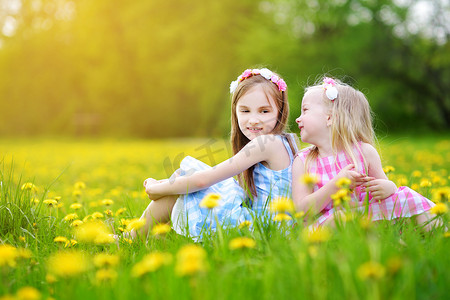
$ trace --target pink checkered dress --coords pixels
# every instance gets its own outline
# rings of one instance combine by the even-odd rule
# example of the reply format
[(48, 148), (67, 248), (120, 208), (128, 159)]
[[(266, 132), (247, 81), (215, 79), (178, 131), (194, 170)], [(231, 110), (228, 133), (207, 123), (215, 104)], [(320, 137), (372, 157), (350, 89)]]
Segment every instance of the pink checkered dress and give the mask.
[[(373, 200), (369, 191), (369, 203), (368, 212), (373, 220), (390, 219), (394, 219), (402, 217), (409, 217), (420, 214), (429, 210), (434, 204), (434, 203), (408, 187), (400, 186), (392, 196), (380, 201)], [(314, 187), (315, 192), (337, 175), (341, 169), (352, 163), (350, 158), (344, 152), (340, 152), (336, 157), (334, 155), (317, 159), (309, 163), (309, 173), (318, 175), (319, 181)], [(355, 188), (351, 201), (358, 202), (358, 210), (365, 211), (365, 200), (367, 193), (363, 188)], [(335, 209), (331, 201), (321, 212), (314, 225), (322, 225), (329, 217), (333, 215)], [(355, 157), (358, 161), (358, 172), (365, 174), (363, 155), (358, 147), (354, 147)], [(311, 149), (298, 153), (298, 156), (305, 162), (307, 155)]]

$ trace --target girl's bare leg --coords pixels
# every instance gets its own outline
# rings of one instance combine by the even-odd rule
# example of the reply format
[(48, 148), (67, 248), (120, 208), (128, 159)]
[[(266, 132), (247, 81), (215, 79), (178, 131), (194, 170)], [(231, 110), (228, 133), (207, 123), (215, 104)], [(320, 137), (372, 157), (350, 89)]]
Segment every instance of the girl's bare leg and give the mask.
[[(160, 223), (165, 223), (169, 221), (171, 216), (172, 210), (177, 199), (179, 195), (170, 195), (151, 202), (144, 211), (140, 219), (144, 219), (146, 221), (144, 226), (137, 231), (133, 230), (130, 233), (130, 235), (133, 239), (138, 234), (145, 237), (155, 224)], [(179, 176), (181, 170), (176, 170), (168, 180), (172, 180)]]
[(140, 218), (145, 220), (145, 225), (137, 231), (133, 230), (130, 233), (132, 238), (136, 237), (137, 234), (141, 236), (146, 237), (148, 233), (156, 223), (164, 223), (170, 221), (170, 217), (172, 212), (173, 207), (179, 195), (170, 195), (151, 202), (145, 210)]
[[(433, 218), (429, 212), (427, 212), (429, 211), (425, 212), (416, 216), (416, 221), (418, 225), (420, 225), (424, 224), (424, 225), (423, 229), (428, 232), (432, 230), (433, 228), (438, 227), (442, 225), (442, 221), (440, 219), (436, 219), (432, 220), (433, 219)], [(431, 219), (432, 221), (430, 222)]]

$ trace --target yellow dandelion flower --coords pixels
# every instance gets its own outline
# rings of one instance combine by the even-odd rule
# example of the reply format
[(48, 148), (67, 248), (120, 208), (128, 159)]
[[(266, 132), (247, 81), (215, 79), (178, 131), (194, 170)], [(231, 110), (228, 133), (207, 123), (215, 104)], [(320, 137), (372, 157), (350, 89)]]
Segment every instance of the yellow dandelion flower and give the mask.
[(95, 219), (99, 219), (104, 218), (104, 215), (102, 213), (98, 212), (94, 212), (92, 215), (92, 217), (95, 221)]
[(249, 228), (247, 227), (251, 226), (252, 223), (251, 222), (246, 220), (239, 224), (238, 228), (240, 229), (245, 228)]
[(347, 189), (351, 184), (352, 183), (350, 179), (345, 177), (341, 177), (343, 178), (339, 178), (336, 182), (336, 186), (341, 189)]
[(280, 222), (284, 221), (288, 221), (292, 220), (292, 217), (289, 215), (285, 213), (279, 213), (274, 216), (273, 221)]
[(305, 214), (305, 212), (303, 211), (298, 211), (300, 212), (296, 212), (294, 215), (295, 218), (297, 219), (302, 218)]
[(18, 256), (18, 249), (10, 245), (4, 244), (5, 245), (0, 245), (0, 267), (5, 266), (7, 265), (11, 267), (15, 267), (16, 265), (16, 259)]
[(444, 203), (438, 202), (440, 203), (436, 203), (430, 210), (431, 213), (437, 215), (443, 215), (447, 213), (448, 212), (448, 208), (446, 204)]
[(384, 277), (385, 273), (385, 269), (384, 266), (377, 262), (370, 261), (363, 264), (359, 267), (357, 271), (358, 277), (362, 280), (378, 280)]
[(21, 186), (21, 190), (29, 190), (33, 192), (37, 192), (37, 188), (33, 183), (29, 182), (26, 183), (25, 183)]
[(64, 244), (69, 240), (65, 237), (61, 236), (56, 236), (58, 237), (55, 237), (53, 241), (57, 243), (64, 243)]
[(65, 247), (67, 248), (75, 246), (75, 245), (79, 243), (75, 240), (73, 239), (71, 239), (69, 240), (65, 243)]
[(76, 213), (72, 213), (67, 215), (64, 217), (64, 220), (69, 222), (78, 219), (78, 215)]
[(171, 231), (171, 227), (169, 224), (161, 223), (162, 224), (158, 224), (154, 225), (151, 231), (152, 235), (164, 235)]
[(306, 228), (303, 231), (303, 238), (306, 242), (311, 243), (320, 243), (328, 241), (330, 239), (331, 235), (330, 229), (327, 227), (323, 226), (314, 229), (310, 229)]
[(418, 178), (422, 177), (422, 172), (418, 170), (416, 170), (412, 172), (412, 176), (416, 178)]
[(87, 258), (81, 252), (73, 251), (67, 251), (65, 252), (58, 252), (50, 256), (48, 263), (48, 269), (49, 273), (54, 275), (58, 277), (71, 277), (79, 275), (87, 270), (89, 266)]
[(295, 211), (295, 207), (293, 202), (290, 198), (284, 197), (278, 197), (273, 200), (270, 204), (270, 211), (276, 213), (291, 213)]
[(132, 244), (133, 242), (133, 240), (128, 238), (123, 238), (123, 241), (129, 243), (127, 244)]
[(33, 204), (38, 204), (40, 201), (38, 198), (34, 197), (29, 201)]
[(397, 186), (404, 186), (408, 185), (408, 180), (406, 176), (402, 175), (401, 175), (399, 176), (398, 176), (395, 182)]
[(116, 240), (112, 234), (100, 234), (95, 238), (94, 243), (97, 244), (101, 245), (102, 244), (110, 244), (115, 242)]
[(112, 269), (101, 269), (96, 272), (96, 279), (98, 283), (103, 282), (108, 282), (115, 281), (118, 275), (117, 276), (117, 271), (116, 271)]
[(140, 277), (145, 274), (150, 272), (154, 272), (161, 268), (161, 267), (165, 265), (169, 265), (172, 261), (172, 255), (168, 253), (154, 252), (147, 255), (139, 262), (134, 265), (131, 271), (132, 277)]
[(425, 178), (421, 179), (419, 186), (423, 188), (430, 187), (432, 186), (432, 182), (428, 179)]
[(450, 187), (440, 187), (442, 188), (435, 189), (432, 194), (433, 196), (432, 198), (433, 202), (437, 203), (438, 202), (446, 202), (450, 200)]
[(202, 272), (206, 271), (207, 267), (206, 260), (207, 255), (205, 250), (201, 246), (190, 244), (184, 246), (178, 251), (177, 256), (177, 260), (175, 269), (177, 276), (188, 276), (196, 274)]
[(239, 237), (232, 239), (229, 243), (229, 248), (230, 250), (243, 249), (243, 248), (248, 249), (252, 249), (256, 247), (256, 241), (250, 238), (246, 237)]
[(19, 240), (22, 242), (26, 242), (26, 240), (24, 236), (19, 236)]
[(82, 225), (83, 223), (83, 221), (79, 220), (74, 220), (71, 224), (70, 226), (72, 227), (76, 227)]
[(116, 266), (119, 262), (120, 259), (118, 255), (107, 254), (103, 253), (98, 253), (100, 254), (95, 255), (93, 259), (94, 265), (99, 268), (108, 267), (112, 267)]
[(203, 198), (199, 205), (201, 207), (209, 209), (212, 209), (219, 205), (219, 202), (221, 198), (220, 194), (210, 193)]
[(90, 220), (91, 219), (93, 219), (92, 215), (87, 215), (83, 218), (82, 222), (86, 222)]
[(74, 203), (70, 205), (70, 208), (76, 210), (80, 209), (81, 207), (82, 209), (82, 204), (78, 203)]
[(383, 170), (385, 174), (388, 174), (395, 171), (395, 168), (392, 166), (387, 166), (383, 167)]
[(58, 202), (56, 200), (52, 199), (47, 199), (42, 202), (50, 207), (54, 207), (58, 205)]
[(118, 216), (123, 214), (126, 210), (126, 208), (120, 208), (116, 211), (115, 215)]
[(125, 226), (126, 227), (132, 220), (136, 220), (134, 219), (131, 220), (122, 218), (119, 223), (121, 226)]
[(46, 280), (49, 284), (53, 284), (53, 283), (57, 282), (57, 278), (52, 274), (47, 274), (45, 278)]
[(111, 211), (113, 210), (108, 209), (104, 211), (105, 215), (109, 216), (113, 216), (115, 214)]
[(126, 231), (137, 230), (141, 228), (146, 224), (146, 220), (144, 219), (134, 219), (129, 222), (126, 228)]
[(33, 287), (27, 286), (28, 287), (23, 287), (19, 289), (16, 293), (16, 298), (19, 300), (37, 300), (41, 298), (41, 294), (37, 289)]
[(75, 235), (78, 241), (83, 242), (99, 244), (114, 242), (115, 241), (113, 237), (109, 238), (108, 237), (111, 233), (108, 226), (101, 222), (97, 221), (90, 221), (85, 223), (84, 223), (79, 226), (75, 228)]
[(77, 190), (85, 189), (86, 188), (86, 184), (83, 182), (79, 181), (74, 184), (74, 189)]
[(109, 199), (105, 199), (101, 201), (101, 204), (105, 206), (109, 206), (113, 204), (114, 202), (113, 200)]
[(331, 199), (333, 200), (333, 204), (336, 206), (340, 205), (343, 202), (349, 202), (351, 199), (350, 193), (348, 189), (339, 189), (336, 193), (331, 195)]
[(62, 197), (60, 196), (56, 196), (52, 198), (58, 202), (60, 201)]
[(300, 182), (306, 185), (311, 187), (318, 183), (319, 179), (319, 177), (315, 174), (306, 173), (300, 178)]

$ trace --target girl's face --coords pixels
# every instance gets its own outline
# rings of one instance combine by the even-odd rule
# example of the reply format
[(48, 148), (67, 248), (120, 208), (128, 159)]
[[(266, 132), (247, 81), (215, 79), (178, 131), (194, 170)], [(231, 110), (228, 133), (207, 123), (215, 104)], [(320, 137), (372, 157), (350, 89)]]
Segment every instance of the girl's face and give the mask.
[(320, 87), (306, 92), (303, 98), (302, 102), (301, 115), (296, 120), (300, 130), (301, 140), (306, 143), (317, 145), (320, 140), (325, 137), (328, 137), (329, 131), (329, 127), (331, 124), (330, 115), (327, 111), (327, 109), (322, 100), (323, 95), (323, 91)]
[(260, 135), (269, 134), (273, 131), (277, 123), (278, 111), (274, 99), (265, 93), (263, 89), (259, 84), (251, 89), (240, 98), (236, 106), (236, 114), (240, 130), (249, 140), (251, 140)]

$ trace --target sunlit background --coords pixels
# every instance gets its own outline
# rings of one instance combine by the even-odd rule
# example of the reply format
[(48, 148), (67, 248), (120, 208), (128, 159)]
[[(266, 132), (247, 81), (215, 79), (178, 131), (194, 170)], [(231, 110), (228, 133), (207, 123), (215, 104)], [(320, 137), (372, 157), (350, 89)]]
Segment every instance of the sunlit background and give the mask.
[(387, 132), (410, 130), (449, 132), (450, 126), (450, 0), (276, 0), (270, 1), (140, 0), (128, 1), (92, 0), (0, 0), (0, 136), (98, 136), (139, 137), (226, 136), (229, 130), (230, 103), (229, 84), (247, 67), (269, 67), (282, 75), (288, 84), (291, 109), (291, 128), (295, 132), (294, 119), (298, 114), (304, 86), (312, 83), (322, 74), (334, 75), (359, 88), (366, 93), (376, 114), (377, 130)]

